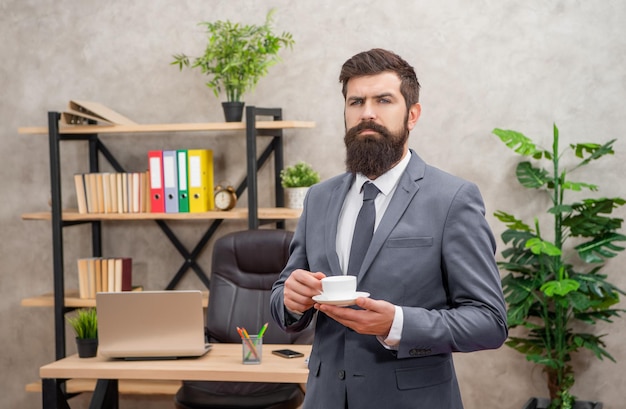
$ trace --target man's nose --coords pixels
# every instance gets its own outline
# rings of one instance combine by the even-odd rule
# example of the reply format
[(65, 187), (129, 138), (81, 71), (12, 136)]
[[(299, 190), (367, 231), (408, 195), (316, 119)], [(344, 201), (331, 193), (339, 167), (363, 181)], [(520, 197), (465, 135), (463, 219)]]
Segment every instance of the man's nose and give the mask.
[(372, 104), (370, 103), (364, 103), (362, 112), (361, 113), (361, 120), (372, 120), (376, 118), (376, 113)]

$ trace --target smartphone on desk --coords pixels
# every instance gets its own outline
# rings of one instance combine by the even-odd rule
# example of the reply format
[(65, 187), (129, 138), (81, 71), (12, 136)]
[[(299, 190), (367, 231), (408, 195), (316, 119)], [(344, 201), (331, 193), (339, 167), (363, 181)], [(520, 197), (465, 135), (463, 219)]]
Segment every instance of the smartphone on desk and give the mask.
[(305, 355), (302, 353), (289, 349), (281, 349), (277, 350), (273, 350), (272, 353), (279, 356), (286, 358), (291, 358), (302, 357)]

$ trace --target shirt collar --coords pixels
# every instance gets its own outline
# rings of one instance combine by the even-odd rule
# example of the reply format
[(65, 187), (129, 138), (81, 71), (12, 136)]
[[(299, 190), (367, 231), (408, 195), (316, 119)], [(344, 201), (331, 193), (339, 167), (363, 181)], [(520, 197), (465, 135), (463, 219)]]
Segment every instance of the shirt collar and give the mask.
[(355, 179), (355, 187), (360, 194), (361, 188), (366, 181), (370, 181), (386, 196), (391, 192), (398, 182), (402, 174), (408, 165), (412, 153), (408, 151), (404, 158), (396, 165), (374, 180), (371, 180), (362, 174), (357, 172)]

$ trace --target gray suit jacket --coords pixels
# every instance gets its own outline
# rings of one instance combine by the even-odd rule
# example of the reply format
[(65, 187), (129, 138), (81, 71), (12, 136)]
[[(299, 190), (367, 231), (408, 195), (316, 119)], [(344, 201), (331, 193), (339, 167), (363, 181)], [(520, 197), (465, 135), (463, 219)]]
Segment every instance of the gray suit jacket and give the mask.
[(297, 268), (333, 275), (342, 274), (335, 248), (338, 218), (345, 197), (354, 178), (347, 172), (310, 188), (291, 246), (290, 260), (273, 288), (271, 302), (272, 316), (285, 331), (301, 331), (315, 319), (316, 331), (309, 366), (310, 371), (304, 408), (343, 409), (347, 398), (349, 407), (359, 409), (391, 407), (395, 408), (462, 409), (462, 404), (452, 360), (452, 353), (498, 348), (507, 337), (506, 312), (499, 275), (494, 256), (495, 246), (493, 235), (484, 217), (485, 209), (478, 188), (473, 184), (429, 166), (412, 151), (410, 162), (374, 235), (359, 274), (357, 290), (371, 293), (371, 298), (385, 300), (402, 307), (404, 316), (402, 338), (397, 351), (385, 349), (375, 336), (361, 335), (312, 309), (294, 322), (286, 315), (283, 302), (283, 285), (290, 273)]

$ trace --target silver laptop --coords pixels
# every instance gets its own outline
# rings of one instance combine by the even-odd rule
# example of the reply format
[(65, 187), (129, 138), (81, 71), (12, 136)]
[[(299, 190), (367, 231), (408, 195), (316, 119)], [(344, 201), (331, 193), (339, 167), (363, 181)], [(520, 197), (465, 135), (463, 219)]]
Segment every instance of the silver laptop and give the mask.
[(202, 295), (200, 291), (140, 291), (136, 292), (118, 292), (96, 293), (96, 307), (98, 322), (99, 353), (110, 358), (139, 359), (171, 359), (202, 356), (209, 351), (210, 345), (206, 343), (204, 331), (204, 314), (202, 302)]

